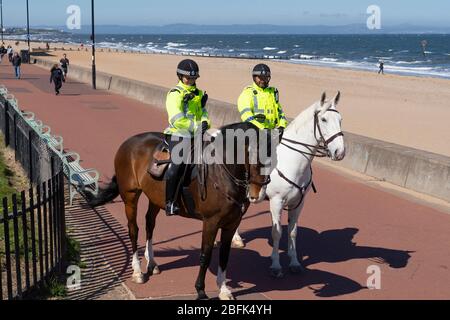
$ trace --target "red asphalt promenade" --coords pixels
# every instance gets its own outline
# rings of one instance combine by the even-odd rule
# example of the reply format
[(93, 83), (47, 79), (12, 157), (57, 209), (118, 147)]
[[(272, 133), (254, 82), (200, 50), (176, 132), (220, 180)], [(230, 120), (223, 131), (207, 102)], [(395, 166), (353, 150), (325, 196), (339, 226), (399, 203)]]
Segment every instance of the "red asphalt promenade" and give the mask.
[[(300, 220), (298, 244), (308, 271), (301, 275), (290, 275), (285, 267), (286, 276), (279, 280), (270, 278), (269, 273), (271, 246), (271, 225), (267, 202), (251, 207), (240, 229), (248, 246), (243, 250), (232, 249), (228, 273), (229, 283), (238, 299), (441, 299), (450, 299), (450, 215), (369, 186), (316, 165), (314, 179), (320, 193), (309, 195)], [(5, 61), (0, 67), (0, 81), (17, 97), (21, 109), (32, 111), (57, 134), (63, 136), (65, 148), (80, 153), (83, 167), (99, 169), (104, 181), (113, 176), (113, 158), (120, 144), (130, 136), (147, 131), (162, 131), (166, 125), (166, 115), (162, 110), (121, 96), (102, 91), (94, 91), (88, 86), (69, 79), (63, 88), (61, 96), (55, 96), (49, 81), (49, 71), (30, 65), (23, 66), (23, 78), (15, 81), (12, 67)], [(106, 227), (116, 226), (113, 236), (104, 238), (98, 233), (99, 250), (103, 250), (118, 274), (126, 280), (126, 284), (137, 298), (194, 297), (201, 235), (201, 222), (176, 217), (168, 218), (162, 213), (158, 218), (154, 239), (156, 259), (163, 274), (151, 278), (143, 285), (134, 285), (129, 279), (130, 250), (123, 204), (118, 200), (98, 212)], [(381, 290), (366, 289), (367, 269), (371, 264), (381, 268)], [(208, 292), (216, 293), (217, 251), (215, 253), (206, 284)], [(147, 201), (143, 195), (139, 206), (140, 246), (145, 244), (144, 214), (147, 208)], [(283, 234), (281, 259), (283, 266), (287, 266), (287, 238)], [(108, 248), (114, 248), (114, 254), (108, 254)]]

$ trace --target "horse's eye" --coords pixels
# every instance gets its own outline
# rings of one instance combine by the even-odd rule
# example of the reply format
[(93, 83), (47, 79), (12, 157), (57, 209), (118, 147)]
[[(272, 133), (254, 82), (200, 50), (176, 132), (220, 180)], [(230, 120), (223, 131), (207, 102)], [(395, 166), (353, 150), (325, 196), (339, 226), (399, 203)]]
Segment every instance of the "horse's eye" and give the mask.
[(321, 121), (326, 123), (327, 122), (326, 118), (322, 118)]

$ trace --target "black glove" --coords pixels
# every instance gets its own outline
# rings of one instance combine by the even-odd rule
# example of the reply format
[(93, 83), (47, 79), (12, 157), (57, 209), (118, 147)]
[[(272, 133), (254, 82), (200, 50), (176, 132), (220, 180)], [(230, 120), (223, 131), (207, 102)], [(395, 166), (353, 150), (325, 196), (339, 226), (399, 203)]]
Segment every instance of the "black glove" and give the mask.
[(284, 129), (283, 127), (279, 127), (278, 129), (279, 133), (279, 140), (281, 143), (284, 133)]
[(258, 114), (253, 117), (260, 123), (264, 124), (266, 119), (266, 116), (263, 114)]
[(202, 135), (204, 135), (208, 129), (209, 127), (208, 122), (204, 121), (202, 123), (201, 129), (202, 131)]
[(208, 100), (208, 94), (205, 92), (202, 98), (201, 103), (203, 109), (205, 107)]

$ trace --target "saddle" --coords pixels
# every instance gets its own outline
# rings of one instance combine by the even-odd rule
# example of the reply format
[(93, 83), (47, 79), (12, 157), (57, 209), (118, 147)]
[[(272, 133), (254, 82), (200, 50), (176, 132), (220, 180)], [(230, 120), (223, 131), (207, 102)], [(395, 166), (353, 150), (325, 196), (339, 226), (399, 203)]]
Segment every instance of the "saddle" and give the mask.
[(171, 162), (171, 158), (168, 145), (166, 141), (163, 141), (155, 148), (152, 159), (153, 159), (150, 164), (148, 171), (151, 176), (156, 179), (161, 180), (163, 179), (166, 171)]

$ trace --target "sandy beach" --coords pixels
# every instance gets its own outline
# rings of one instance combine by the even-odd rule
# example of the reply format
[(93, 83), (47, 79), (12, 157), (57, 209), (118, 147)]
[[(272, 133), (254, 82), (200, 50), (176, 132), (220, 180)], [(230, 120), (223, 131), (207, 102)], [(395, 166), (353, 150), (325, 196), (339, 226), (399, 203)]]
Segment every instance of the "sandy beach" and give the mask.
[[(343, 130), (350, 132), (427, 151), (450, 156), (450, 127), (448, 123), (450, 116), (450, 80), (392, 75), (387, 74), (383, 76), (368, 72), (309, 66), (265, 60), (273, 72), (271, 85), (278, 87), (281, 101), (287, 114), (294, 117), (317, 100), (324, 90), (331, 96), (339, 90), (343, 93), (339, 108), (343, 116)], [(176, 65), (184, 57), (173, 55), (103, 52), (97, 52), (97, 70), (166, 87), (174, 86), (177, 80), (175, 73)], [(251, 70), (258, 60), (241, 60), (235, 59), (194, 57), (201, 67), (201, 77), (198, 82), (198, 86), (207, 91), (210, 97), (235, 104), (242, 89), (252, 82)], [(71, 47), (66, 44), (51, 44), (52, 47), (65, 47), (65, 51), (51, 49), (48, 56), (42, 58), (58, 62), (63, 53), (67, 53), (71, 64), (90, 67), (91, 63), (90, 47), (87, 51), (77, 51), (79, 47), (72, 47), (72, 51), (67, 50)], [(33, 43), (32, 47), (45, 47), (45, 45)]]

